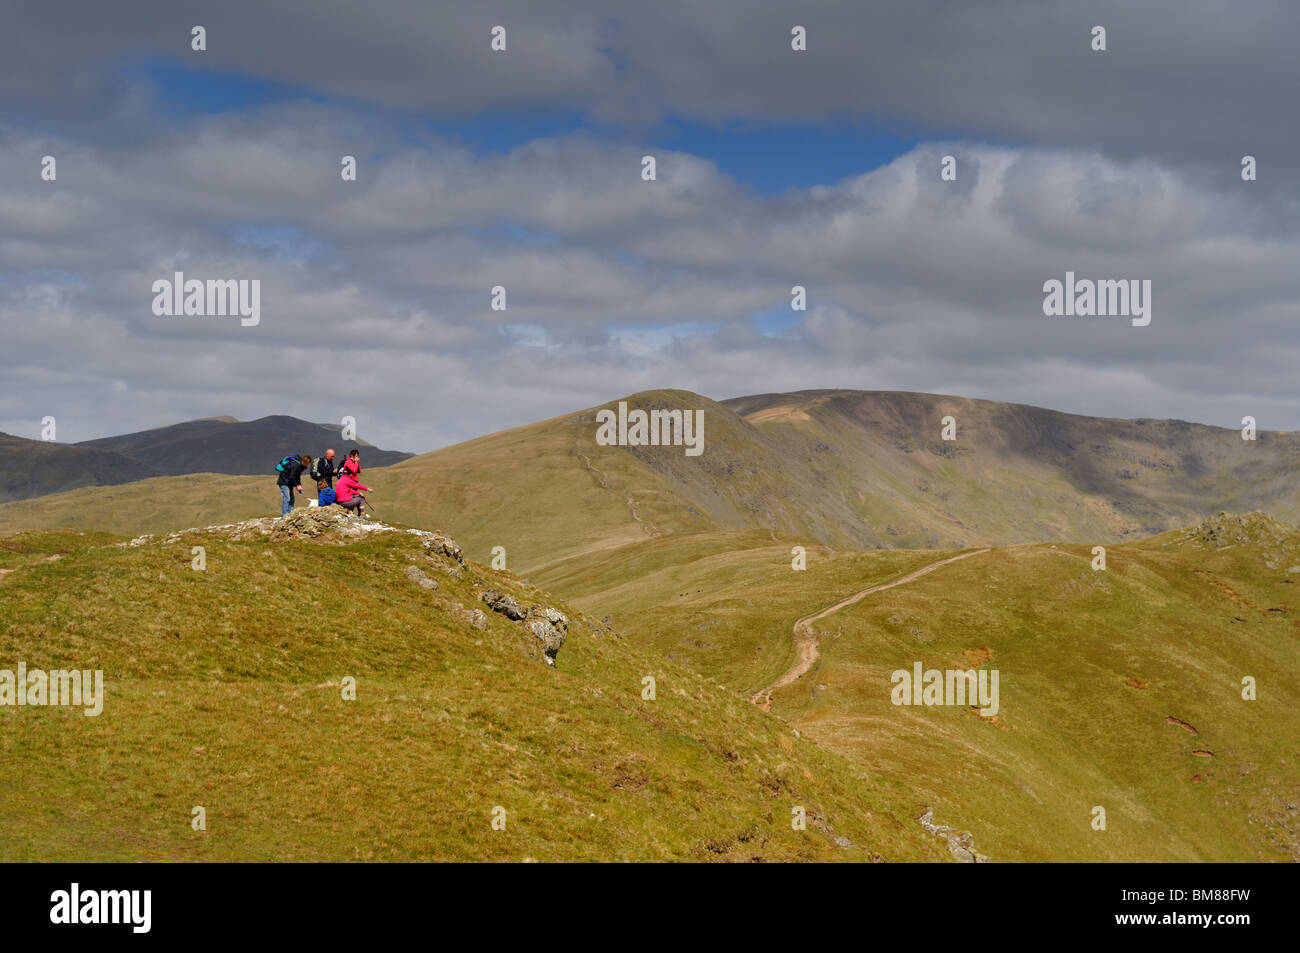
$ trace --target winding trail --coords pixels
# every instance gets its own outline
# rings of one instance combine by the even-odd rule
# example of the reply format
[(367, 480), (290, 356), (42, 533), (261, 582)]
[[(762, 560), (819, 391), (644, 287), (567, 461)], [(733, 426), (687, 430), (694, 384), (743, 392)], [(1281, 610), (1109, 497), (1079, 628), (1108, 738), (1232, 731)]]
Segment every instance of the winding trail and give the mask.
[[(580, 442), (575, 438), (574, 452), (582, 461), (585, 469), (592, 474), (601, 488), (612, 489), (607, 481), (604, 472), (593, 466), (588, 456), (581, 451)], [(632, 517), (648, 535), (653, 537), (661, 535), (658, 529), (648, 520), (642, 518), (638, 513), (636, 503), (633, 497), (628, 495), (625, 500)]]
[(810, 670), (819, 657), (818, 640), (811, 624), (828, 615), (857, 602), (869, 595), (911, 582), (945, 565), (973, 556), (988, 552), (988, 547), (964, 553), (929, 564), (889, 582), (869, 587), (839, 601), (817, 612), (798, 619), (793, 626), (793, 636), (797, 651), (796, 660), (784, 674), (770, 685), (752, 695), (750, 701), (765, 711), (770, 709), (772, 692), (796, 681)]

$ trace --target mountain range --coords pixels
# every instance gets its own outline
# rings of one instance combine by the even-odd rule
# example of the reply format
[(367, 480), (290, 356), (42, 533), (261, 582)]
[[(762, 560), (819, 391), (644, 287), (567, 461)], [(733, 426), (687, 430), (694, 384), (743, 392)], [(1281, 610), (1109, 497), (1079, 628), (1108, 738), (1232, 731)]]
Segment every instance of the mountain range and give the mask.
[[(596, 441), (598, 406), (485, 436), (416, 457), (369, 449), (363, 460), (384, 518), (450, 530), (475, 553), (506, 546), (513, 567), (525, 569), (581, 553), (671, 533), (760, 528), (853, 548), (952, 548), (1053, 540), (1111, 542), (1140, 538), (1201, 521), (1216, 512), (1263, 511), (1286, 521), (1300, 516), (1293, 476), (1300, 467), (1300, 433), (1265, 431), (1248, 441), (1236, 430), (1174, 420), (1098, 418), (1003, 402), (907, 392), (820, 390), (714, 400), (686, 391), (662, 389), (625, 397), (630, 408), (704, 411), (704, 453), (692, 458), (675, 446), (604, 446)], [(196, 524), (189, 511), (200, 498), (209, 516), (245, 519), (279, 507), (269, 471), (285, 447), (306, 449), (337, 437), (337, 430), (281, 416), (242, 424), (218, 418), (89, 442), (74, 449), (104, 453), (111, 484), (165, 475), (127, 494), (100, 487), (0, 506), (0, 529), (70, 526), (123, 532), (171, 530)], [(11, 500), (52, 490), (27, 468), (9, 472), (25, 455), (10, 452), (1, 471)], [(257, 474), (255, 479), (234, 480), (197, 473)]]
[(338, 426), (308, 422), (286, 415), (273, 415), (244, 423), (228, 416), (198, 419), (132, 433), (67, 444), (37, 441), (0, 433), (0, 450), (4, 461), (0, 468), (0, 501), (18, 500), (90, 486), (113, 486), (153, 477), (206, 473), (250, 475), (269, 473), (283, 456), (292, 453), (320, 454), (329, 445), (341, 454), (354, 447), (364, 448), (367, 466), (386, 466), (411, 457), (409, 453), (381, 450), (362, 440), (342, 441)]
[[(393, 517), (421, 525), (449, 526), (472, 548), (506, 546), (523, 569), (574, 554), (672, 533), (760, 528), (853, 548), (935, 549), (1055, 540), (1111, 542), (1140, 538), (1201, 521), (1218, 511), (1264, 511), (1286, 521), (1300, 515), (1293, 479), (1300, 466), (1300, 434), (1262, 431), (1250, 442), (1235, 430), (1173, 420), (1095, 418), (1016, 404), (921, 393), (808, 390), (714, 401), (686, 391), (652, 391), (626, 397), (630, 408), (704, 410), (704, 453), (691, 458), (676, 446), (601, 446), (596, 441), (596, 407), (429, 452), (373, 476)], [(945, 417), (954, 419), (955, 440), (943, 439)]]

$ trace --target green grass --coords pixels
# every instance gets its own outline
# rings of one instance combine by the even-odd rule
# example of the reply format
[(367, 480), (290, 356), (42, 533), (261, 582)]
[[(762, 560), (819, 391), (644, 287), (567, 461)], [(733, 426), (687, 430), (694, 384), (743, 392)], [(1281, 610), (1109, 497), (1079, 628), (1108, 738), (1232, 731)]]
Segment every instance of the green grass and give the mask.
[[(928, 804), (938, 823), (972, 831), (977, 849), (996, 860), (1280, 860), (1300, 858), (1300, 697), (1295, 586), (1300, 584), (1298, 534), (1262, 517), (1220, 520), (1213, 534), (1174, 532), (1110, 547), (1107, 572), (1092, 571), (1090, 549), (1152, 519), (1151, 488), (1115, 509), (1102, 471), (1063, 484), (1046, 465), (1009, 477), (990, 423), (964, 416), (964, 432), (990, 448), (924, 464), (925, 442), (906, 443), (895, 460), (867, 439), (883, 463), (851, 484), (844, 460), (823, 469), (828, 485), (800, 498), (811, 477), (797, 466), (767, 473), (756, 427), (800, 460), (817, 437), (846, 443), (856, 432), (841, 412), (812, 423), (787, 413), (708, 431), (718, 452), (696, 461), (591, 445), (589, 423), (574, 415), (503, 433), (365, 474), (383, 517), (450, 529), (474, 560), (504, 545), (510, 567), (555, 597), (480, 565), (431, 597), (403, 578), (414, 536), (340, 546), (227, 541), (215, 534), (122, 550), (91, 531), (162, 531), (278, 512), (271, 479), (203, 475), (67, 493), (0, 507), (0, 530), (59, 528), (0, 538), (0, 662), (104, 667), (115, 707), (99, 720), (53, 710), (1, 710), (0, 756), (30, 767), (0, 800), (0, 856), (40, 857), (44, 844), (103, 842), (106, 857), (265, 857), (263, 844), (292, 857), (726, 858), (933, 859), (949, 856), (914, 820)], [(791, 665), (793, 620), (957, 550), (845, 548), (816, 541), (859, 518), (895, 546), (947, 545), (972, 536), (1086, 529), (1077, 543), (1004, 546), (864, 600), (817, 623), (822, 657), (802, 680), (775, 693), (769, 716), (744, 701)], [(542, 665), (531, 639), (496, 615), (481, 633), (447, 613), (490, 584), (597, 619), (611, 615), (620, 639), (595, 622), (577, 622), (555, 670)], [(965, 667), (986, 654), (1002, 678), (997, 723), (964, 709), (894, 707), (889, 700), (893, 669)], [(193, 837), (182, 802), (199, 803), (195, 791), (226, 791), (224, 839)], [(821, 826), (789, 840), (791, 798), (805, 799), (862, 851), (844, 851)], [(1168, 461), (1130, 434), (1109, 447), (1109, 461), (1163, 474)], [(495, 803), (520, 812), (510, 840), (486, 825)], [(1236, 492), (1241, 500), (1276, 492), (1267, 466)], [(1173, 481), (1168, 513), (1195, 506), (1192, 483)], [(364, 686), (357, 703), (333, 705), (344, 673)], [(208, 545), (208, 571), (190, 570), (190, 543)], [(659, 700), (641, 701), (641, 678), (659, 677)], [(789, 568), (794, 544), (808, 548), (807, 572)], [(1244, 675), (1259, 679), (1258, 701), (1240, 700)], [(1214, 435), (1215, 467), (1239, 451)], [(1107, 808), (1109, 830), (1091, 830), (1092, 807)], [(883, 422), (881, 440), (897, 439), (905, 422)], [(390, 845), (370, 824), (410, 833)], [(743, 528), (758, 519), (799, 532)], [(1195, 737), (1165, 718), (1194, 724)]]
[[(935, 553), (887, 550), (860, 552), (833, 549), (805, 539), (781, 538), (760, 530), (665, 536), (609, 551), (564, 560), (531, 573), (529, 578), (551, 590), (563, 593), (573, 604), (594, 615), (608, 614), (635, 634), (639, 644), (650, 646), (670, 659), (706, 673), (748, 695), (774, 681), (795, 660), (791, 629), (797, 618), (813, 612), (855, 590), (887, 580), (940, 558)], [(792, 569), (792, 547), (804, 546), (807, 566), (802, 572)]]
[[(848, 607), (819, 622), (821, 660), (802, 680), (775, 693), (772, 710), (810, 738), (873, 772), (904, 783), (945, 824), (973, 832), (976, 847), (996, 861), (1234, 861), (1289, 860), (1300, 856), (1300, 695), (1294, 674), (1300, 669), (1300, 533), (1262, 518), (1247, 519), (1256, 542), (1217, 549), (1186, 533), (1170, 533), (1133, 546), (1110, 546), (1106, 572), (1091, 570), (1091, 545), (1037, 544), (994, 549)], [(790, 626), (794, 618), (946, 554), (810, 552), (807, 574), (789, 572), (787, 543), (764, 545), (754, 534), (657, 541), (617, 554), (631, 581), (574, 560), (535, 575), (584, 607), (611, 606), (630, 637), (750, 689), (766, 683), (792, 659)], [(976, 663), (999, 670), (1001, 712), (991, 721), (966, 708), (893, 706), (890, 674), (918, 661), (928, 668), (968, 668)], [(1248, 674), (1259, 680), (1259, 700), (1243, 701), (1241, 679)], [(1107, 808), (1108, 831), (1092, 830), (1092, 807)], [(1194, 725), (1198, 736), (1165, 722), (1168, 715)], [(753, 601), (748, 611), (733, 611), (737, 599)], [(693, 639), (707, 639), (717, 649), (697, 647)]]
[[(99, 718), (66, 708), (0, 707), (0, 761), (12, 767), (0, 792), (0, 860), (868, 860), (936, 860), (947, 855), (913, 820), (920, 810), (906, 788), (822, 750), (710, 680), (600, 627), (540, 590), (474, 563), (454, 579), (450, 560), (427, 556), (414, 535), (387, 534), (352, 543), (236, 541), (205, 532), (128, 548), (66, 533), (8, 536), (0, 549), (13, 571), (0, 579), (0, 668), (103, 668), (107, 695)], [(475, 594), (488, 585), (568, 611), (573, 624), (554, 669), (543, 663), (535, 637), (490, 610), (486, 629), (477, 630), (453, 615), (455, 606), (480, 606)], [(404, 576), (413, 564), (439, 582), (437, 592), (425, 592)], [(793, 805), (809, 809), (808, 831), (791, 830)], [(344, 675), (357, 678), (357, 700), (344, 701), (339, 686)], [(498, 804), (508, 811), (505, 831), (491, 829), (491, 811)], [(206, 571), (191, 569), (191, 546), (206, 547)], [(195, 804), (208, 811), (205, 833), (189, 826)], [(645, 675), (657, 678), (657, 700), (640, 697)]]

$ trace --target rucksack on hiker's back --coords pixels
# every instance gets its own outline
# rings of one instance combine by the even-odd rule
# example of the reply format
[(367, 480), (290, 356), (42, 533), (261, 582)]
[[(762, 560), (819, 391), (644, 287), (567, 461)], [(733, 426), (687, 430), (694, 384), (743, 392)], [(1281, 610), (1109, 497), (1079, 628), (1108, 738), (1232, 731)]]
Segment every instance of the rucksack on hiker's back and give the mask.
[(309, 472), (312, 479), (317, 480), (322, 479), (319, 469), (323, 458), (317, 458), (312, 464)]
[(285, 472), (288, 464), (291, 462), (297, 462), (297, 456), (285, 456), (275, 467), (276, 471), (281, 474)]

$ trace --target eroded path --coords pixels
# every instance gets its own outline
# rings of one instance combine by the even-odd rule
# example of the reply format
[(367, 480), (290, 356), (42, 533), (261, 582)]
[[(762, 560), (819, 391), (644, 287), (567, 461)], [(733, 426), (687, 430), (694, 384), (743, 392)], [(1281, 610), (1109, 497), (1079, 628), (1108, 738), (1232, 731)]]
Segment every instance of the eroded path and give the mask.
[(750, 701), (769, 711), (772, 692), (796, 681), (809, 671), (819, 657), (818, 641), (812, 624), (828, 615), (857, 602), (869, 595), (911, 582), (945, 565), (973, 556), (988, 552), (988, 548), (963, 553), (929, 564), (889, 582), (869, 587), (851, 595), (817, 612), (798, 619), (793, 626), (793, 636), (796, 646), (796, 660), (784, 674), (770, 685), (754, 694)]

